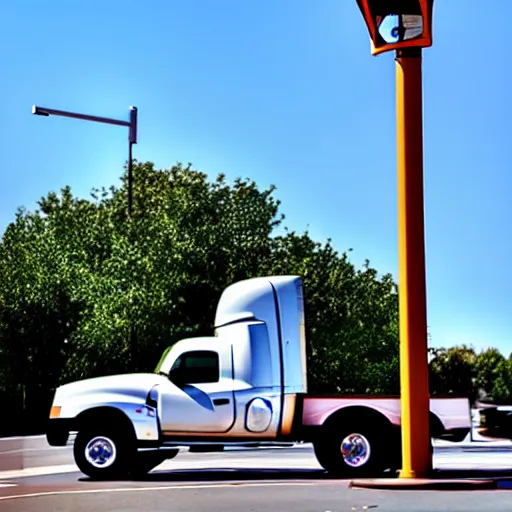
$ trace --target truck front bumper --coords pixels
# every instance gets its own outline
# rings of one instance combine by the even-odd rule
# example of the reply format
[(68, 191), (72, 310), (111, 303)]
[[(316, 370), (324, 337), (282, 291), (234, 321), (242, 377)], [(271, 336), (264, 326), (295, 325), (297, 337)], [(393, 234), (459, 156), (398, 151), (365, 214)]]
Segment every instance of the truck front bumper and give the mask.
[(73, 420), (65, 418), (53, 418), (48, 420), (46, 430), (46, 436), (48, 444), (52, 446), (62, 446), (66, 445), (69, 438), (70, 431), (73, 431)]

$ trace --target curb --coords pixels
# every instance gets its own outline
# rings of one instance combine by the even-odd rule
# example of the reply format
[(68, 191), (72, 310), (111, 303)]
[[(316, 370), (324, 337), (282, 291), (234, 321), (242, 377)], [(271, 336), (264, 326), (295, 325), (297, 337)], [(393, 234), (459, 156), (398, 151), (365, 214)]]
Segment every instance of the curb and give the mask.
[(354, 480), (349, 483), (349, 488), (373, 489), (378, 490), (456, 490), (480, 490), (497, 489), (499, 486), (499, 481), (490, 479), (437, 479), (433, 478), (421, 479), (414, 478), (408, 479), (391, 478), (387, 479), (368, 479)]

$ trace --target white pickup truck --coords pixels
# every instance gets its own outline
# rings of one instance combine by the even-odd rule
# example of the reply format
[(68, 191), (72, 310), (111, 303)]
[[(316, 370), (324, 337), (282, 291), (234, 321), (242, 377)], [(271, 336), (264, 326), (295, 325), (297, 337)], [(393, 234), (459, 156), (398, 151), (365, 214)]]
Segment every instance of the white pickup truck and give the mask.
[[(296, 276), (274, 276), (250, 279), (233, 284), (224, 290), (217, 307), (214, 336), (181, 340), (165, 351), (154, 373), (118, 375), (83, 380), (64, 385), (56, 389), (47, 430), (47, 441), (54, 446), (66, 445), (71, 432), (75, 432), (74, 458), (81, 471), (92, 478), (119, 478), (145, 474), (165, 460), (175, 457), (181, 447), (204, 451), (222, 450), (225, 446), (295, 442), (312, 442), (319, 464), (328, 471), (344, 476), (376, 476), (387, 469), (396, 470), (401, 466), (400, 416), (400, 397), (313, 396), (307, 393), (305, 322), (301, 278)], [(435, 398), (430, 401), (431, 416), (430, 429), (431, 437), (461, 441), (471, 429), (469, 400), (461, 398)]]

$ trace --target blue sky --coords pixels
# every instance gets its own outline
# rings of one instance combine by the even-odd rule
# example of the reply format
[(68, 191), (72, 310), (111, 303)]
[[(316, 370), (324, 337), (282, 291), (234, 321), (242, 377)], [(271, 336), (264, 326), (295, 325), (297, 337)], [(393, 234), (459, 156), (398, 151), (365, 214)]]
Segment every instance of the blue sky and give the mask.
[[(0, 4), (1, 105), (0, 232), (13, 220), (17, 206), (32, 208), (38, 198), (69, 183), (75, 193), (85, 197), (92, 187), (116, 183), (127, 157), (127, 131), (123, 128), (54, 117), (31, 116), (31, 104), (126, 119), (130, 104), (139, 108), (139, 142), (134, 148), (134, 157), (165, 168), (179, 161), (189, 163), (213, 176), (223, 171), (229, 178), (250, 177), (264, 187), (275, 183), (287, 226), (322, 240), (330, 236), (339, 252), (352, 247), (351, 259), (358, 267), (366, 258), (381, 272), (397, 273), (395, 69), (393, 53), (371, 57), (367, 32), (354, 0), (154, 0), (150, 2), (119, 0), (78, 2), (18, 0)], [(468, 343), (478, 348), (495, 345), (507, 355), (512, 351), (512, 272), (511, 268), (512, 164), (510, 83), (512, 79), (507, 35), (512, 14), (511, 0), (492, 0), (493, 10), (485, 11), (482, 0), (436, 0), (434, 10), (434, 46), (424, 51), (424, 120), (428, 319), (434, 347)]]

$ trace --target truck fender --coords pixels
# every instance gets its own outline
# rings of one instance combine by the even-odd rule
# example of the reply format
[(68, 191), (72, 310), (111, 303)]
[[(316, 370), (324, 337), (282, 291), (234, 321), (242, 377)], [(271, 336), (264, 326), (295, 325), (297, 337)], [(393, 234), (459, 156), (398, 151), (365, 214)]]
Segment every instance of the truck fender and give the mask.
[[(155, 442), (159, 441), (160, 435), (160, 428), (158, 418), (157, 410), (149, 405), (121, 402), (116, 403), (104, 404), (91, 404), (91, 407), (81, 412), (76, 418), (78, 421), (89, 421), (90, 415), (94, 416), (97, 421), (105, 423), (110, 421), (115, 422), (120, 425), (129, 425), (129, 433), (138, 441), (148, 441)], [(103, 415), (107, 415), (107, 419), (103, 419)]]
[(430, 411), (429, 415), (429, 419), (430, 437), (433, 438), (437, 438), (441, 436), (445, 432), (445, 428), (439, 417), (434, 413)]
[(81, 412), (76, 418), (76, 423), (78, 430), (85, 427), (87, 428), (99, 422), (102, 423), (113, 421), (121, 426), (125, 428), (131, 429), (133, 433), (135, 433), (132, 423), (124, 411), (115, 407), (107, 405), (100, 406), (96, 406)]
[(110, 406), (98, 406), (84, 411), (79, 414), (76, 419), (76, 429), (79, 431), (83, 429), (88, 429), (99, 424), (105, 424), (111, 427), (114, 425), (135, 441), (136, 437), (134, 426), (132, 422), (125, 412), (117, 408)]
[[(377, 428), (386, 427), (399, 433), (401, 430), (400, 425), (394, 425), (383, 413), (372, 407), (364, 406), (348, 406), (334, 412), (327, 417), (323, 425), (327, 426), (329, 422), (342, 421), (354, 421), (355, 418), (365, 420)], [(445, 432), (445, 428), (439, 417), (431, 411), (429, 413), (429, 421), (430, 437), (441, 437)]]

